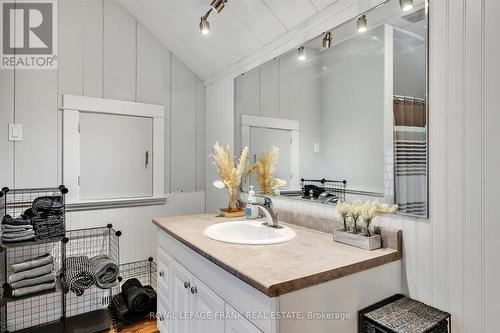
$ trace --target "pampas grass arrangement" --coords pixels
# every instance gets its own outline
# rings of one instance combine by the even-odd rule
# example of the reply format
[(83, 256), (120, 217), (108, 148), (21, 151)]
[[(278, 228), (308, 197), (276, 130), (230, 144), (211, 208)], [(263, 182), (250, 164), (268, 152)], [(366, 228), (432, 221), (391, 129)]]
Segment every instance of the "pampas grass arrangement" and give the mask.
[(257, 181), (262, 194), (268, 195), (273, 193), (277, 187), (286, 185), (286, 181), (278, 178), (274, 178), (274, 173), (276, 169), (276, 165), (278, 161), (279, 155), (279, 150), (277, 147), (273, 146), (270, 150), (262, 153), (261, 154), (257, 163), (252, 166), (251, 170), (255, 172)]
[(235, 163), (231, 147), (228, 144), (225, 149), (216, 142), (213, 146), (214, 152), (212, 156), (214, 160), (213, 163), (217, 167), (220, 180), (217, 180), (212, 184), (219, 189), (226, 188), (229, 193), (230, 197), (228, 212), (236, 212), (241, 210), (238, 200), (240, 189), (241, 180), (245, 170), (246, 161), (248, 157), (248, 146), (243, 149), (237, 165)]

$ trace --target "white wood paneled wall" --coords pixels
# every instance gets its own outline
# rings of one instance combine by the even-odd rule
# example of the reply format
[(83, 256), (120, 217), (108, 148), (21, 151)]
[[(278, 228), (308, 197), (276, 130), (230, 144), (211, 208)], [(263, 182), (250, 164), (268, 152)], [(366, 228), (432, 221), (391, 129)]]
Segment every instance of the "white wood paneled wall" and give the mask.
[[(495, 0), (431, 0), (430, 5), (430, 176), (430, 221), (398, 216), (381, 219), (378, 223), (402, 227), (404, 240), (403, 277), (402, 285), (410, 296), (451, 312), (453, 317), (453, 332), (482, 333), (494, 333), (498, 331), (497, 317), (500, 313), (500, 265), (498, 260), (500, 227), (497, 206), (500, 201), (500, 133), (498, 126), (500, 119), (498, 92), (500, 85), (500, 20), (500, 2)], [(232, 142), (233, 100), (232, 76), (207, 87), (207, 145), (215, 141)], [(226, 203), (221, 193), (210, 189), (215, 195), (207, 195), (207, 211)], [(214, 179), (214, 166), (207, 165), (207, 188)], [(262, 63), (269, 58), (265, 55), (260, 57)], [(303, 36), (307, 35), (306, 27)]]
[[(15, 188), (57, 186), (62, 180), (61, 170), (62, 152), (61, 146), (62, 112), (58, 111), (62, 94), (73, 94), (166, 105), (165, 136), (165, 191), (173, 193), (167, 205), (151, 207), (94, 211), (73, 212), (68, 215), (68, 228), (112, 224), (120, 225), (124, 235), (121, 246), (123, 261), (139, 260), (155, 254), (154, 245), (154, 232), (151, 222), (151, 217), (176, 213), (204, 212), (205, 166), (205, 90), (202, 80), (195, 75), (115, 0), (59, 0), (59, 70), (0, 70), (0, 185)], [(24, 125), (24, 141), (17, 143), (7, 142), (7, 123), (15, 121)], [(150, 233), (136, 233), (141, 226)], [(185, 192), (181, 196), (172, 192)]]
[[(212, 145), (216, 142), (223, 146), (230, 144), (233, 148), (234, 136), (233, 132), (234, 122), (234, 86), (232, 78), (227, 78), (219, 81), (206, 87), (206, 156), (212, 155)], [(206, 212), (214, 212), (218, 208), (223, 208), (227, 206), (228, 202), (228, 197), (225, 192), (215, 188), (211, 183), (219, 178), (216, 168), (212, 163), (210, 156), (207, 161), (206, 174)]]

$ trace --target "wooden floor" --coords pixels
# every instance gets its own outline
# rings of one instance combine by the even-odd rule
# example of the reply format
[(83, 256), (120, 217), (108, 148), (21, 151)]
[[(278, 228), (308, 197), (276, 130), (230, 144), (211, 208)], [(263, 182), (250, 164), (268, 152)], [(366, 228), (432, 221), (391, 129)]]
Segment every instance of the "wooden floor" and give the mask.
[(135, 324), (129, 325), (123, 328), (119, 329), (114, 328), (109, 330), (108, 332), (111, 333), (119, 333), (117, 332), (124, 333), (159, 333), (158, 329), (157, 328), (157, 324), (155, 319), (149, 319)]

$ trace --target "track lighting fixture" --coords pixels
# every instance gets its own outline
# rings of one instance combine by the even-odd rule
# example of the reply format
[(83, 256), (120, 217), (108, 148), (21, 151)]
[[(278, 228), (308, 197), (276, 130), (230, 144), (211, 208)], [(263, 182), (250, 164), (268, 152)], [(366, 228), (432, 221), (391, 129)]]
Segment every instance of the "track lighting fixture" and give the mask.
[(199, 22), (200, 33), (206, 35), (210, 33), (210, 25), (208, 21), (208, 18), (213, 9), (216, 13), (219, 13), (225, 6), (225, 2), (226, 4), (227, 0), (213, 0), (210, 5), (210, 9), (207, 11), (205, 15), (201, 17), (200, 24)]
[(400, 5), (403, 12), (406, 12), (412, 10), (414, 6), (413, 1), (414, 0), (400, 0)]
[(366, 15), (362, 15), (362, 16), (358, 18), (357, 22), (357, 26), (358, 32), (362, 33), (366, 31), (367, 31), (368, 27)]
[(298, 48), (298, 52), (297, 57), (298, 55), (298, 60), (302, 61), (306, 60), (306, 56), (304, 47), (302, 46)]
[(326, 49), (330, 48), (332, 39), (331, 34), (330, 32), (326, 32), (323, 38), (322, 45), (324, 49)]
[(224, 7), (227, 0), (213, 0), (210, 6), (216, 13), (219, 13)]
[(200, 32), (201, 34), (206, 35), (210, 33), (210, 25), (207, 19), (208, 15), (204, 16), (202, 16), (199, 24)]

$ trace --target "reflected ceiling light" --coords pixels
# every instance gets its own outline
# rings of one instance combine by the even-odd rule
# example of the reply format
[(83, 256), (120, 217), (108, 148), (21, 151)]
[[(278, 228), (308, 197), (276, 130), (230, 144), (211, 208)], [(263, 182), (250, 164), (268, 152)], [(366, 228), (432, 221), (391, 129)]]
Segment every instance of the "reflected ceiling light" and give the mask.
[(216, 13), (219, 13), (224, 7), (227, 0), (213, 0), (210, 6)]
[(359, 17), (357, 21), (357, 26), (358, 32), (364, 33), (363, 32), (367, 31), (368, 28), (366, 15), (362, 15), (364, 16)]
[(332, 39), (331, 34), (332, 33), (328, 32), (324, 35), (322, 43), (323, 48), (325, 48), (326, 49), (331, 47), (331, 43)]
[(204, 35), (206, 35), (210, 33), (210, 25), (207, 19), (207, 16), (203, 16), (205, 17), (201, 17), (200, 24), (199, 22), (200, 33)]
[(414, 0), (400, 0), (400, 5), (403, 12), (406, 12), (412, 10), (414, 6), (413, 1)]
[(304, 47), (302, 46), (298, 48), (298, 59), (302, 61), (305, 60), (306, 60), (306, 56)]

